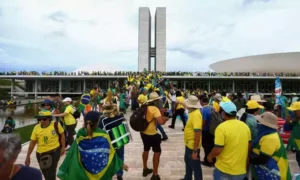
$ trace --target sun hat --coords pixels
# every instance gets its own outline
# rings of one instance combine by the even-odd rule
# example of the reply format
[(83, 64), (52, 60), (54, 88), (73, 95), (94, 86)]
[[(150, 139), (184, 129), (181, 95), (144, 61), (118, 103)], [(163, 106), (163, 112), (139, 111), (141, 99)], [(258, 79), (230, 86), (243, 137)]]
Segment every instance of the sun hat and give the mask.
[(292, 93), (290, 94), (296, 96), (296, 93)]
[(117, 110), (117, 104), (114, 104), (108, 103), (104, 105), (103, 108), (103, 113), (105, 114), (113, 112), (116, 110)]
[(39, 114), (34, 117), (36, 118), (49, 117), (53, 116), (52, 115), (52, 113), (48, 110), (43, 110), (39, 111)]
[(291, 111), (295, 111), (300, 110), (300, 102), (295, 102), (293, 103), (292, 103), (290, 107), (286, 108)]
[(260, 95), (252, 95), (250, 100), (253, 100), (259, 102), (267, 102), (264, 100), (262, 100)]
[(257, 101), (253, 100), (250, 100), (246, 103), (247, 109), (255, 109), (259, 108), (260, 109), (264, 109), (264, 106), (259, 105)]
[(262, 124), (273, 129), (278, 129), (277, 121), (278, 119), (276, 115), (270, 112), (266, 112), (260, 115), (256, 116), (256, 119)]
[(70, 97), (66, 97), (62, 102), (72, 102), (72, 99)]
[(192, 95), (191, 94), (185, 102), (186, 107), (190, 108), (194, 108), (198, 109), (202, 107), (200, 103), (198, 98), (196, 96)]
[(162, 99), (163, 98), (156, 93), (157, 92), (152, 92), (151, 94), (150, 92), (149, 99), (147, 102), (148, 104), (148, 102), (152, 102), (156, 100)]
[(97, 123), (100, 117), (100, 114), (96, 111), (91, 111), (87, 113), (84, 118), (85, 121), (91, 121), (93, 123)]
[(222, 101), (222, 97), (220, 93), (218, 93), (214, 96), (215, 98), (216, 99), (220, 101)]
[(237, 110), (236, 105), (234, 103), (230, 102), (222, 102), (221, 101), (220, 106), (227, 114), (233, 114), (231, 115), (235, 114), (236, 116)]

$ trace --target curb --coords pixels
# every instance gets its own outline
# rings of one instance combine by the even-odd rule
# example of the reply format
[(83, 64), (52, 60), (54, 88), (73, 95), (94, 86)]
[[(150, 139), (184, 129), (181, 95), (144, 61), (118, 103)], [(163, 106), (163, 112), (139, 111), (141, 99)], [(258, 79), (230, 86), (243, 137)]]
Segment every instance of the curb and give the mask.
[(24, 143), (23, 142), (22, 147), (30, 143), (30, 141)]

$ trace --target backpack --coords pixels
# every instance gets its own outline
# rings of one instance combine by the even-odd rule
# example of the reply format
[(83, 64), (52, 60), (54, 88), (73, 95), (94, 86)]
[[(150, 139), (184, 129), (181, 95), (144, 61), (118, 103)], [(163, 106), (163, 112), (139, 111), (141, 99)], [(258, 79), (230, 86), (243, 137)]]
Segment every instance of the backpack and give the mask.
[(72, 114), (75, 119), (79, 119), (81, 115), (80, 111), (77, 109), (76, 109), (73, 114)]
[(151, 121), (149, 123), (146, 119), (147, 107), (149, 107), (145, 104), (144, 103), (141, 107), (134, 111), (132, 115), (130, 117), (130, 125), (132, 129), (136, 131), (141, 132), (145, 131)]
[(219, 124), (221, 124), (223, 121), (223, 119), (220, 113), (216, 112), (216, 111), (213, 107), (209, 106), (209, 107), (211, 110), (211, 121), (209, 127), (209, 131), (213, 136), (215, 132), (215, 130)]

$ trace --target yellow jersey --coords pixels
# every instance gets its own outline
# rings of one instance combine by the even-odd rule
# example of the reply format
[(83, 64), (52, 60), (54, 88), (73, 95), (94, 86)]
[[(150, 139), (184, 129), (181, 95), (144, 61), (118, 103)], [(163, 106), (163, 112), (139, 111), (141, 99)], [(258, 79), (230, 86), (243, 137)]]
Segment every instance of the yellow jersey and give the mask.
[(150, 122), (148, 126), (144, 132), (143, 133), (147, 135), (153, 135), (157, 134), (156, 125), (156, 119), (154, 119), (162, 115), (161, 114), (161, 113), (159, 109), (155, 106), (148, 106), (147, 109), (146, 119), (149, 123)]
[[(184, 103), (184, 101), (185, 99), (181, 96), (177, 97), (176, 98), (176, 102), (179, 103), (177, 102)], [(176, 108), (176, 110), (184, 108), (185, 107), (181, 104), (178, 104)]]
[(72, 105), (68, 105), (65, 110), (64, 113), (68, 113), (64, 116), (64, 121), (66, 125), (72, 125), (76, 123), (76, 121), (73, 115), (74, 111), (73, 107)]
[(216, 128), (215, 133), (215, 146), (223, 147), (222, 152), (217, 156), (217, 160), (215, 164), (215, 167), (222, 172), (232, 175), (241, 175), (246, 173), (246, 167), (248, 155), (248, 151), (249, 143), (251, 140), (251, 135), (249, 127), (244, 122), (234, 119), (230, 120), (227, 120), (222, 123)]
[[(196, 109), (188, 114), (188, 120), (186, 125), (184, 129), (184, 142), (187, 147), (192, 150), (194, 149), (194, 146), (195, 132), (197, 132), (201, 131), (203, 122), (202, 117), (202, 116), (199, 109)], [(199, 145), (198, 149), (200, 149), (201, 145), (201, 137), (200, 139)]]
[[(40, 123), (35, 126), (31, 135), (31, 140), (36, 141), (37, 141), (37, 150), (35, 150), (39, 153), (42, 153), (50, 151), (59, 147), (60, 145), (59, 139), (59, 135), (56, 133), (54, 123), (55, 122), (51, 121), (48, 127), (43, 128)], [(64, 130), (60, 124), (59, 122), (58, 125), (58, 131), (61, 135), (64, 131)]]
[(220, 112), (220, 107), (219, 102), (218, 104), (215, 100), (213, 103), (213, 107), (215, 108), (216, 112)]

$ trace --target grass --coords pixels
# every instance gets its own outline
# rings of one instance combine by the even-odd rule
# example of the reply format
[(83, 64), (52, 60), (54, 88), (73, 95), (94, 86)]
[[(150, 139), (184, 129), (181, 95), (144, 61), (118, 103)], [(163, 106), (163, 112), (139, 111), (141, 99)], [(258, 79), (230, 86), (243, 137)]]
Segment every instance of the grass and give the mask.
[(0, 86), (11, 86), (11, 81), (9, 80), (0, 79)]
[(26, 142), (30, 141), (31, 134), (36, 124), (31, 124), (33, 125), (30, 125), (16, 129), (12, 132), (15, 134), (19, 136), (20, 136), (22, 143), (22, 144)]
[[(0, 79), (0, 86), (11, 86), (11, 81), (10, 80)], [(15, 82), (15, 86), (19, 87), (20, 89), (25, 90), (25, 88), (20, 85), (19, 82)]]

